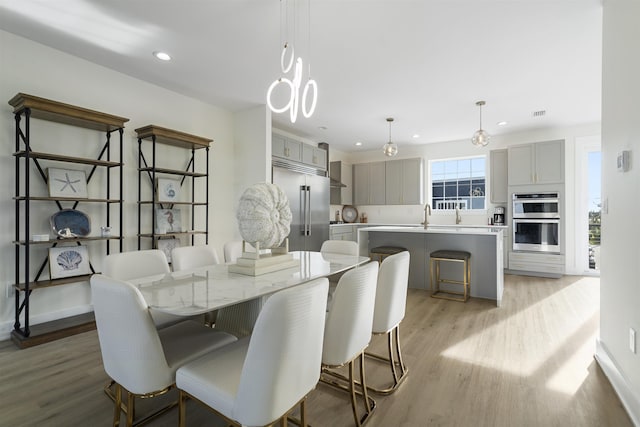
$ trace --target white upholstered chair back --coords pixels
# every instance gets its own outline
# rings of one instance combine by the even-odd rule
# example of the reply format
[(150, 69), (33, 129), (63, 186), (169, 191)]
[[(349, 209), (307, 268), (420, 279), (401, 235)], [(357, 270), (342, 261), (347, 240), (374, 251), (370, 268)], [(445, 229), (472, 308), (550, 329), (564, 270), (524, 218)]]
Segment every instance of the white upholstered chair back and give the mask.
[(235, 263), (236, 259), (242, 256), (242, 241), (231, 241), (225, 243), (223, 249), (224, 253), (224, 257), (225, 263)]
[(371, 262), (367, 264), (348, 271), (341, 277), (334, 294), (332, 306), (327, 314), (324, 338), (324, 342), (322, 363), (328, 366), (339, 366), (349, 361), (365, 350), (371, 338), (373, 317), (378, 271), (378, 262)]
[(146, 304), (140, 292), (131, 284), (96, 273), (91, 279), (92, 297), (100, 346), (105, 370), (110, 377), (132, 393), (143, 394), (163, 389), (172, 384), (174, 380), (173, 375), (167, 364), (159, 336)]
[(325, 277), (272, 295), (265, 304), (256, 322), (251, 338), (244, 364), (234, 408), (234, 418), (243, 425), (265, 425), (280, 417), (316, 386), (320, 376), (320, 372), (328, 281)]
[(203, 267), (220, 263), (220, 262), (217, 252), (213, 247), (206, 245), (201, 245), (199, 246), (186, 246), (173, 249), (171, 254), (173, 271), (178, 271), (195, 268)]
[[(170, 273), (170, 268), (165, 255), (161, 250), (154, 249), (111, 254), (105, 257), (103, 272), (104, 275), (120, 280), (131, 280), (143, 277)], [(151, 314), (156, 327), (161, 328), (168, 326), (187, 319), (162, 312), (152, 309)]]
[(408, 251), (402, 252), (386, 257), (380, 266), (379, 270), (375, 303), (373, 323), (373, 333), (384, 333), (388, 332), (399, 324), (405, 316), (409, 269), (410, 255)]
[(153, 249), (149, 250), (143, 250), (111, 254), (104, 258), (103, 274), (107, 276), (121, 280), (129, 280), (159, 274), (169, 273), (170, 269), (165, 254), (160, 250)]
[(357, 256), (359, 251), (357, 243), (353, 241), (343, 240), (328, 240), (322, 243), (320, 252), (332, 253), (336, 253), (340, 254)]

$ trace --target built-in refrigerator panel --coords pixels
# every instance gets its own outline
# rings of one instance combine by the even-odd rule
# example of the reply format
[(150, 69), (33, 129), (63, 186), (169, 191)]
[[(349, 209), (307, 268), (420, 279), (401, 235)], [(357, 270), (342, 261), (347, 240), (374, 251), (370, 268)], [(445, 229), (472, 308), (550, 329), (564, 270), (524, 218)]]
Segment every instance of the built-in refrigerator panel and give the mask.
[(323, 242), (329, 239), (329, 178), (320, 176), (301, 173), (280, 168), (273, 167), (273, 183), (279, 186), (288, 197), (292, 215), (292, 219), (289, 237), (289, 250), (304, 250), (319, 251)]

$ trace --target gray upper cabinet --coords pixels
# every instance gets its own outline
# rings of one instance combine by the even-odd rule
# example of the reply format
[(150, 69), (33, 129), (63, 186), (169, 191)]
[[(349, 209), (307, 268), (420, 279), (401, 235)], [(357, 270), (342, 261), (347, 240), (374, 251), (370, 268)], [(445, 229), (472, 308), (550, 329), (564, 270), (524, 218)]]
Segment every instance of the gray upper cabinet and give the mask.
[(513, 146), (508, 148), (508, 185), (551, 184), (564, 182), (564, 140), (558, 140)]
[(383, 205), (386, 203), (385, 190), (385, 162), (376, 162), (374, 163), (366, 163), (353, 165), (353, 201), (355, 205)]
[(495, 204), (506, 204), (508, 201), (508, 153), (507, 149), (500, 149), (490, 151), (490, 201)]
[(276, 134), (272, 134), (272, 155), (278, 157), (299, 162), (302, 161), (302, 143), (286, 137)]
[(423, 190), (422, 186), (423, 180), (423, 163), (421, 158), (414, 158), (410, 159), (394, 160), (385, 162), (386, 166), (386, 179), (385, 181), (386, 205), (398, 205), (419, 204), (423, 204)]
[(307, 144), (302, 144), (302, 162), (309, 165), (316, 167), (320, 169), (326, 169), (327, 155), (327, 151)]

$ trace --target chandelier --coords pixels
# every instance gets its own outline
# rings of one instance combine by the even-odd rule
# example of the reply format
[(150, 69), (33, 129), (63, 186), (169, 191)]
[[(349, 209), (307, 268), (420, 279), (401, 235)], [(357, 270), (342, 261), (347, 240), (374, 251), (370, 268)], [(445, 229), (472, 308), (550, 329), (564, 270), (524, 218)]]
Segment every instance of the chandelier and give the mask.
[[(309, 63), (307, 67), (307, 79), (303, 88), (302, 84), (303, 76), (303, 61), (301, 57), (295, 58), (295, 53), (294, 46), (287, 41), (285, 41), (280, 57), (281, 72), (284, 74), (275, 80), (269, 87), (267, 93), (267, 104), (272, 112), (277, 113), (282, 113), (289, 110), (291, 123), (296, 123), (299, 108), (305, 118), (311, 117), (315, 110), (317, 102), (318, 88), (316, 81), (311, 78), (311, 68)], [(277, 86), (284, 84), (289, 93), (288, 99), (281, 108), (275, 106), (273, 100), (273, 93)], [(310, 57), (311, 43), (310, 30), (311, 2), (308, 0), (308, 49)], [(286, 75), (292, 70), (293, 75), (289, 79)], [(294, 21), (293, 25), (295, 33), (295, 6), (294, 9)], [(285, 3), (285, 15), (288, 15), (287, 6)], [(282, 19), (282, 0), (281, 1), (281, 21)], [(302, 89), (302, 96), (300, 99), (301, 87)]]

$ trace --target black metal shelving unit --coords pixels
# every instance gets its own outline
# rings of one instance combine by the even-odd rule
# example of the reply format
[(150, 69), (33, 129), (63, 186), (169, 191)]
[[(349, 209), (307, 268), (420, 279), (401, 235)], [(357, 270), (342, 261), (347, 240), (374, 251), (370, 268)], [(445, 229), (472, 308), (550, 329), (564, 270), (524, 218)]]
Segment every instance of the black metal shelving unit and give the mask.
[[(152, 248), (157, 248), (159, 238), (189, 236), (192, 246), (195, 242), (195, 236), (204, 235), (205, 244), (208, 244), (209, 229), (208, 225), (209, 209), (209, 150), (212, 140), (178, 131), (153, 125), (149, 125), (135, 130), (138, 136), (138, 249), (142, 249), (142, 241), (150, 238)], [(190, 230), (161, 234), (157, 234), (155, 211), (159, 208), (166, 208), (171, 209), (176, 205), (190, 209)], [(187, 179), (191, 179), (191, 190), (190, 201), (159, 202), (156, 190), (157, 178), (167, 176), (179, 177), (181, 188)], [(158, 166), (157, 143), (190, 150), (190, 156), (184, 169), (173, 169)], [(150, 231), (145, 231), (142, 222), (144, 206), (151, 208), (151, 224)], [(199, 150), (204, 150), (205, 172), (198, 172), (196, 166), (196, 155)], [(146, 175), (151, 185), (151, 199), (143, 198), (142, 192), (144, 177)], [(204, 196), (195, 194), (195, 179), (203, 178), (205, 182)], [(200, 229), (195, 229), (196, 219), (196, 211), (199, 207), (204, 209), (204, 220), (199, 222), (204, 226)], [(145, 140), (151, 143), (151, 157), (150, 164), (144, 154), (143, 144)]]
[[(110, 252), (111, 243), (116, 242), (122, 252), (123, 239), (121, 225), (119, 234), (106, 237), (89, 236), (39, 241), (31, 241), (31, 204), (53, 202), (59, 210), (65, 209), (64, 204), (72, 204), (71, 208), (75, 209), (79, 203), (104, 204), (106, 208), (106, 226), (116, 224), (111, 212), (111, 205), (118, 205), (118, 226), (123, 223), (123, 134), (124, 124), (128, 119), (30, 95), (18, 93), (8, 102), (14, 109), (15, 127), (15, 239), (13, 243), (15, 247), (15, 322), (11, 337), (18, 347), (23, 348), (40, 344), (95, 328), (95, 322), (91, 313), (31, 326), (30, 321), (30, 300), (34, 290), (80, 282), (88, 280), (92, 274), (54, 279), (47, 278), (45, 272), (48, 262), (48, 256), (43, 260), (32, 279), (32, 249), (44, 246), (53, 247), (70, 244), (80, 245), (84, 242), (105, 241), (106, 253)], [(31, 131), (31, 119), (36, 119), (93, 130), (105, 133), (106, 139), (96, 158), (85, 158), (32, 150)], [(43, 162), (47, 164), (78, 164), (90, 167), (87, 179), (88, 185), (98, 168), (106, 168), (105, 198), (83, 198), (32, 196), (33, 175), (47, 185), (48, 177), (44, 170)], [(118, 170), (118, 196), (114, 198), (111, 186), (111, 174), (113, 169)], [(119, 141), (118, 160), (112, 160), (112, 136), (115, 132)], [(54, 141), (44, 141), (53, 145)], [(91, 265), (91, 272), (96, 272)]]

